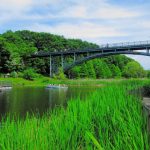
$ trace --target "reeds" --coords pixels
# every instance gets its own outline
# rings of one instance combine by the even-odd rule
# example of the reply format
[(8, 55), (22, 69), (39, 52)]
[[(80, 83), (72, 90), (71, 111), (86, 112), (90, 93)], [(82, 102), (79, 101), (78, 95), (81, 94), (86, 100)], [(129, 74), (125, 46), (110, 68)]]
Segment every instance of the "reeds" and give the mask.
[(115, 84), (103, 87), (90, 95), (85, 101), (81, 101), (80, 98), (73, 100), (69, 101), (66, 109), (62, 108), (57, 108), (52, 112), (48, 112), (40, 118), (41, 117), (27, 115), (26, 120), (14, 120), (9, 117), (4, 121), (1, 122), (0, 131), (0, 150), (13, 150), (11, 149), (19, 150), (84, 150), (97, 149), (104, 150), (149, 150), (150, 148), (148, 142), (148, 134), (146, 128), (146, 120), (142, 112), (142, 107), (141, 102), (138, 96), (133, 95), (129, 94), (129, 90), (134, 89), (140, 86), (140, 83), (130, 82), (131, 83)]

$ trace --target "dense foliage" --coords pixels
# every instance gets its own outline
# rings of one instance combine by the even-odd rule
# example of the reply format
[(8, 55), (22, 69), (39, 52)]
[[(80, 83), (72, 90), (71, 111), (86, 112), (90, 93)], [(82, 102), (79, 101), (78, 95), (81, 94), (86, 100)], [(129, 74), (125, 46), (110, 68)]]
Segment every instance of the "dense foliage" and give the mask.
[[(17, 31), (15, 32), (9, 31), (5, 33), (0, 35), (0, 73), (4, 74), (9, 73), (16, 77), (19, 73), (29, 69), (29, 68), (33, 68), (35, 72), (45, 75), (49, 75), (49, 59), (47, 58), (45, 59), (41, 58), (27, 59), (27, 57), (34, 53), (38, 51), (52, 51), (50, 52), (59, 51), (66, 51), (78, 49), (93, 48), (98, 48), (98, 45), (77, 39), (66, 39), (62, 36), (59, 36), (47, 33), (40, 33), (28, 31)], [(66, 73), (66, 76), (70, 78), (105, 78), (136, 77), (144, 77), (145, 73), (142, 67), (138, 63), (131, 59), (125, 56), (119, 55), (121, 56), (113, 56), (101, 59), (96, 59), (86, 62), (79, 66), (74, 67)], [(61, 74), (58, 78), (62, 77), (64, 78), (65, 76)], [(71, 56), (70, 59), (74, 59)], [(134, 68), (134, 71), (131, 69)]]

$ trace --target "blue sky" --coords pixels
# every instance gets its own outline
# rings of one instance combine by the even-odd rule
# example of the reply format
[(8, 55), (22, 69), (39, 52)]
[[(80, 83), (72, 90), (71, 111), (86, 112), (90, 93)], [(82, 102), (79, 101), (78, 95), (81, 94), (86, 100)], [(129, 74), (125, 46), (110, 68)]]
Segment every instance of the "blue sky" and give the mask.
[[(150, 14), (149, 10), (150, 6), (150, 0), (93, 0), (30, 0), (1, 0), (0, 7), (0, 33), (10, 30), (16, 31), (17, 30), (29, 30), (41, 32), (47, 32), (56, 34), (63, 35), (67, 38), (78, 38), (99, 44), (110, 43), (123, 42), (145, 40), (150, 40)], [(145, 69), (150, 69), (150, 58), (142, 56), (131, 56), (140, 62)]]

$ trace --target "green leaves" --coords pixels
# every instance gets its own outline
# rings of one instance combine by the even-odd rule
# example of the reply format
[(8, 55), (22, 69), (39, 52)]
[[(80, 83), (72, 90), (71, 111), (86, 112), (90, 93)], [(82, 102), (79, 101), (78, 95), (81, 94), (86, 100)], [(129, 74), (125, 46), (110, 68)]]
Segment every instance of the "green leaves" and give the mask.
[(146, 73), (140, 64), (134, 61), (133, 62), (129, 62), (124, 68), (123, 71), (123, 75), (128, 78), (132, 77), (133, 78), (141, 78), (146, 76)]

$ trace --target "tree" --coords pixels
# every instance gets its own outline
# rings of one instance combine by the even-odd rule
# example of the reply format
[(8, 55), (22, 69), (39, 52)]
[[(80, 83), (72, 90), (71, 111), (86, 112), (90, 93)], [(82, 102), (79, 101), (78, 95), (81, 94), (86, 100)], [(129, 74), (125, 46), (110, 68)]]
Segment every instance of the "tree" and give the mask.
[(95, 70), (93, 64), (93, 63), (94, 62), (91, 61), (87, 62), (88, 70), (88, 77), (90, 78), (94, 78), (95, 80), (96, 76)]
[(111, 68), (112, 76), (113, 77), (120, 78), (121, 76), (121, 71), (119, 67), (114, 65), (113, 63), (110, 67)]
[(147, 70), (146, 73), (148, 78), (150, 78), (150, 70)]
[[(49, 73), (49, 69), (50, 65), (49, 58), (33, 58), (27, 59), (30, 55), (34, 53), (42, 50), (43, 51), (48, 51), (52, 52), (61, 51), (70, 51), (80, 49), (82, 50), (90, 48), (98, 48), (99, 46), (95, 44), (80, 40), (81, 39), (67, 39), (62, 36), (55, 35), (48, 33), (41, 32), (43, 33), (41, 33), (24, 30), (25, 31), (18, 31), (14, 32), (10, 31), (4, 33), (0, 35), (0, 72), (4, 73), (19, 72), (23, 72), (25, 69), (32, 68), (37, 72), (44, 75), (48, 75)], [(105, 58), (92, 60), (75, 67), (67, 72), (66, 71), (66, 75), (70, 78), (103, 78), (120, 77), (124, 68), (129, 62), (133, 62), (134, 60), (122, 55), (117, 55), (119, 56), (110, 56)], [(71, 56), (67, 56), (69, 57), (65, 57), (65, 61), (72, 63), (73, 61), (73, 57)], [(55, 63), (60, 63), (60, 58), (58, 57), (56, 58), (55, 59)], [(77, 58), (82, 60), (83, 56), (84, 55), (78, 55)]]
[(80, 66), (76, 66), (70, 70), (69, 73), (69, 77), (72, 78), (80, 78), (80, 74), (81, 68)]
[(112, 76), (111, 70), (110, 69), (106, 63), (102, 60), (97, 60), (99, 61), (95, 61), (94, 66), (96, 74), (96, 77), (99, 78), (111, 78)]
[(81, 65), (80, 76), (82, 78), (87, 78), (88, 76), (88, 69), (86, 63), (84, 63)]
[(135, 61), (131, 62), (130, 62), (124, 67), (123, 72), (123, 76), (128, 78), (132, 77), (133, 78), (140, 78), (145, 77), (146, 73), (141, 65)]
[(62, 68), (60, 68), (62, 67), (58, 68), (58, 73), (54, 75), (54, 78), (57, 79), (62, 79), (62, 80), (66, 79), (66, 77), (64, 73)]

